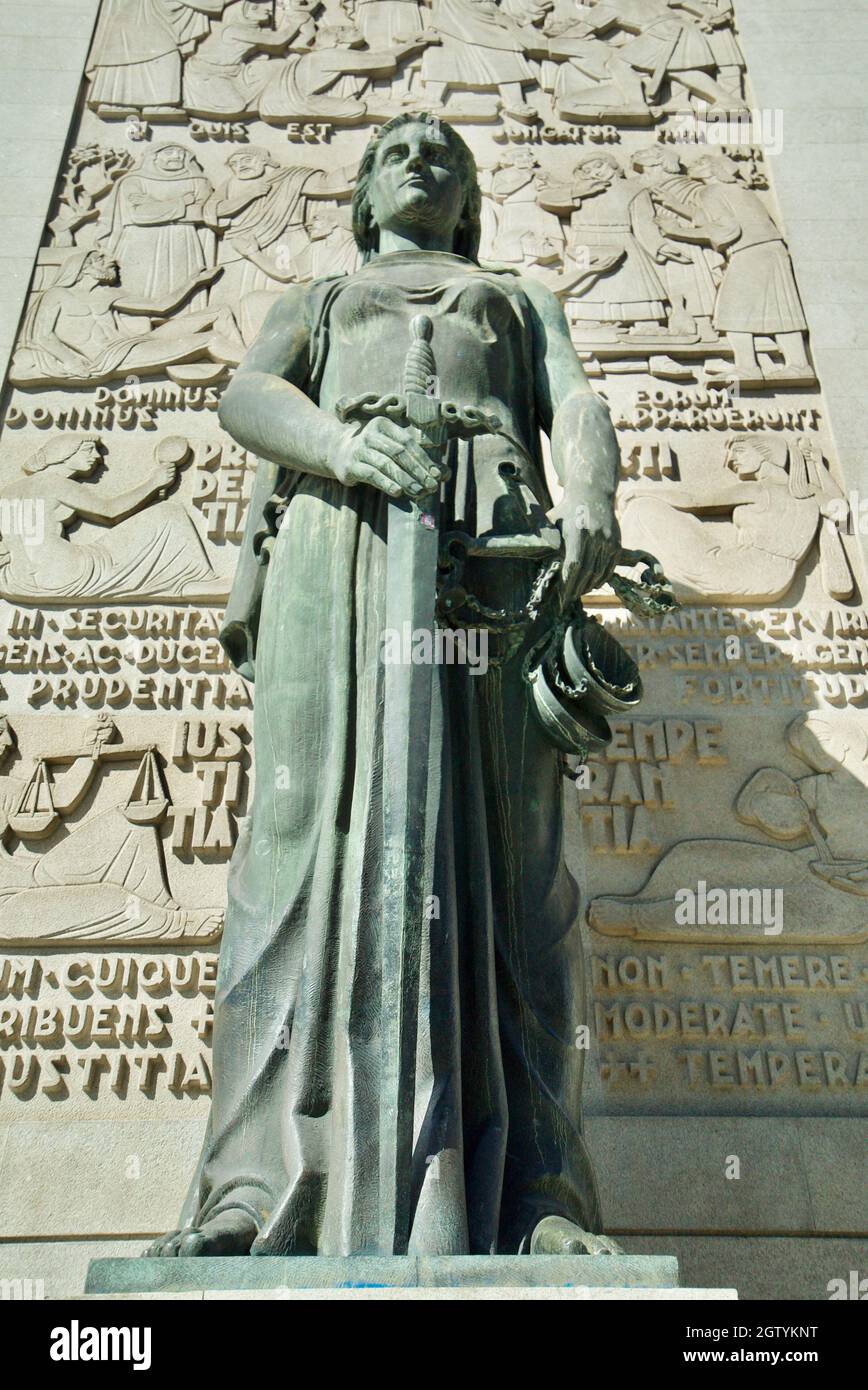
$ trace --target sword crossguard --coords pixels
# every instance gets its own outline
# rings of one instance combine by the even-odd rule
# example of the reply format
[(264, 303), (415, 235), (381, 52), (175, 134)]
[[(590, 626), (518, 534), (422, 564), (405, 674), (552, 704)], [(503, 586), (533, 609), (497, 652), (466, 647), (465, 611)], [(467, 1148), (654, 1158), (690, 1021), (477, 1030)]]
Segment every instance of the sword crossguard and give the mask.
[[(385, 416), (402, 425), (419, 424), (413, 417), (416, 413), (414, 408), (419, 398), (419, 393), (379, 395), (372, 392), (350, 397), (341, 397), (335, 404), (334, 413), (341, 422), (364, 421), (379, 416)], [(438, 399), (427, 395), (424, 399), (431, 402), (431, 423), (441, 423), (445, 428), (447, 438), (469, 439), (482, 434), (499, 434), (503, 425), (500, 417), (476, 407)]]

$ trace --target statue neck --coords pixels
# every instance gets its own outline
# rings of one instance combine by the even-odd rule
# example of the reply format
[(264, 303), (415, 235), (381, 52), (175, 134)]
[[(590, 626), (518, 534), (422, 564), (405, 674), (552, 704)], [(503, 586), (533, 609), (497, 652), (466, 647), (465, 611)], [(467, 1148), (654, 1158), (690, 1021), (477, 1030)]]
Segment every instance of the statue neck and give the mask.
[(446, 234), (434, 229), (429, 232), (425, 229), (417, 229), (412, 236), (393, 230), (380, 230), (378, 254), (383, 255), (400, 251), (428, 251), (453, 252), (454, 231)]

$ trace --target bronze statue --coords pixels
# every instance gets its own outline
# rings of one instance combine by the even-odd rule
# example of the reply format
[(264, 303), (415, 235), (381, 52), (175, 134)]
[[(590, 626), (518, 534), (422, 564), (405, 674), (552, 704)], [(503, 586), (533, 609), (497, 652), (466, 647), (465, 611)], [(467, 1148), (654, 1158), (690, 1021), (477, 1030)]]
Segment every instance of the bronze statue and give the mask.
[[(629, 708), (640, 686), (625, 657), (583, 716), (581, 670), (614, 655), (599, 625), (582, 617), (580, 596), (610, 580), (622, 554), (613, 508), (619, 454), (608, 410), (587, 384), (557, 298), (534, 281), (478, 265), (480, 196), (473, 157), (460, 136), (432, 116), (403, 115), (374, 134), (361, 163), (352, 207), (362, 269), (290, 287), (274, 307), (222, 400), (221, 424), (262, 461), (222, 640), (237, 669), (255, 680), (255, 800), (235, 852), (216, 1004), (213, 1107), (202, 1156), (178, 1230), (154, 1243), (152, 1255), (587, 1252), (609, 1251), (581, 1126), (583, 988), (578, 889), (563, 860), (562, 801), (563, 756), (606, 743), (605, 708)], [(485, 633), (486, 663), (436, 658), (440, 636), (476, 627)], [(543, 471), (540, 432), (548, 433), (564, 498), (553, 508)], [(392, 661), (383, 654), (395, 622), (409, 624), (410, 656)]]

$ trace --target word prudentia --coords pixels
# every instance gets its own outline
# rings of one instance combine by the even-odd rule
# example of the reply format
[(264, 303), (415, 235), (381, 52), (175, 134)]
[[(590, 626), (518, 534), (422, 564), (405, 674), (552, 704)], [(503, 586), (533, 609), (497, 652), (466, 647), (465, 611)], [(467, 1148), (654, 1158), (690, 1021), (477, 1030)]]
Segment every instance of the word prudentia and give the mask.
[(32, 681), (27, 692), (27, 702), (37, 709), (51, 704), (60, 709), (75, 709), (80, 705), (94, 709), (110, 708), (116, 710), (131, 708), (139, 710), (181, 710), (190, 708), (237, 709), (252, 708), (252, 698), (249, 687), (241, 676), (213, 677), (197, 676), (145, 677), (127, 681), (118, 676), (89, 676), (80, 681), (68, 676), (54, 678), (40, 676)]

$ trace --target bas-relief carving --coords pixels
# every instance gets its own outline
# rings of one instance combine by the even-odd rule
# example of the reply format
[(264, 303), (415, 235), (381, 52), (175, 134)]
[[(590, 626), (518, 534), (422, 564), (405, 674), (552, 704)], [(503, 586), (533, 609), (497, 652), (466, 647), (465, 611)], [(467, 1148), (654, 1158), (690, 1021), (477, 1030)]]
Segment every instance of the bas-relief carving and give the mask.
[(741, 80), (743, 61), (733, 33), (730, 0), (699, 0), (688, 6), (673, 0), (624, 0), (575, 11), (523, 0), (434, 0), (430, 8), (411, 0), (366, 0), (347, 7), (300, 3), (274, 8), (257, 0), (135, 0), (131, 13), (116, 3), (104, 8), (89, 63), (89, 105), (103, 117), (122, 117), (133, 111), (161, 121), (184, 114), (235, 118), (252, 111), (272, 120), (327, 116), (342, 123), (363, 118), (366, 107), (362, 99), (371, 77), (394, 77), (400, 64), (421, 53), (420, 85), (401, 78), (397, 89), (430, 109), (492, 119), (499, 110), (513, 120), (532, 125), (549, 114), (543, 92), (552, 92), (551, 112), (568, 121), (651, 124), (662, 112), (684, 110), (684, 102), (698, 101), (714, 115), (745, 112)]
[[(90, 197), (62, 193), (59, 214), (51, 224), (54, 245), (41, 252), (39, 270), (9, 377), (18, 386), (95, 384), (121, 375), (153, 374), (174, 366), (174, 378), (194, 381), (207, 374), (223, 375), (223, 363), (237, 363), (284, 286), (354, 267), (357, 257), (344, 204), (352, 192), (353, 171), (286, 165), (261, 146), (247, 146), (226, 158), (223, 179), (215, 190), (195, 155), (182, 144), (164, 143), (147, 152), (132, 168), (128, 156), (94, 146), (81, 152), (81, 164), (97, 169)], [(93, 220), (88, 247), (74, 232)], [(97, 195), (105, 199), (99, 208), (92, 206)]]
[[(85, 942), (154, 942), (166, 940), (212, 940), (222, 928), (222, 909), (181, 907), (170, 892), (164, 843), (158, 831), (171, 806), (156, 746), (122, 740), (109, 714), (102, 713), (68, 733), (68, 743), (51, 755), (36, 755), (27, 774), (0, 774), (0, 944)], [(124, 802), (93, 810), (94, 784), (110, 777), (113, 768), (132, 763), (137, 770)], [(86, 813), (70, 825), (69, 818), (83, 805)], [(46, 848), (34, 853), (33, 842), (50, 841)], [(3, 734), (11, 734), (9, 720), (2, 717)], [(11, 746), (3, 748), (4, 763)]]
[[(779, 894), (779, 931), (764, 940), (783, 945), (806, 941), (836, 943), (868, 941), (868, 817), (868, 731), (859, 717), (811, 712), (790, 724), (786, 736), (790, 750), (811, 773), (794, 777), (774, 767), (764, 767), (754, 773), (735, 799), (734, 816), (739, 825), (763, 833), (765, 840), (735, 838), (684, 840), (667, 850), (638, 894), (593, 898), (588, 914), (591, 927), (605, 935), (664, 941), (716, 941), (764, 944), (761, 921), (730, 921), (726, 905), (731, 891), (750, 889)], [(705, 921), (685, 921), (678, 911), (678, 893), (699, 883), (703, 882), (706, 904)]]
[[(150, 601), (167, 598), (216, 599), (226, 597), (229, 577), (216, 574), (190, 515), (181, 505), (162, 499), (175, 483), (178, 469), (192, 456), (189, 441), (166, 436), (156, 444), (152, 468), (135, 487), (122, 492), (110, 491), (93, 479), (103, 459), (99, 440), (74, 436), (54, 438), (22, 464), (24, 477), (5, 488), (0, 496), (0, 596), (18, 602)], [(67, 536), (68, 528), (82, 519), (108, 528), (104, 538), (96, 541)]]
[(94, 144), (89, 146), (76, 146), (70, 152), (57, 197), (58, 205), (57, 211), (49, 226), (53, 244), (60, 247), (76, 245), (76, 233), (80, 227), (98, 217), (100, 209), (97, 205), (110, 191), (116, 181), (130, 169), (134, 161), (129, 151), (106, 148)]
[[(636, 491), (622, 485), (621, 524), (632, 538), (653, 531), (684, 592), (700, 602), (787, 603), (808, 583), (815, 602), (860, 601), (837, 534), (823, 507), (838, 487), (833, 448), (818, 414), (800, 307), (773, 202), (759, 193), (761, 164), (736, 147), (738, 178), (699, 175), (700, 150), (679, 143), (678, 113), (739, 112), (750, 101), (728, 1), (681, 5), (652, 0), (583, 6), (512, 3), (452, 6), (445, 32), (438, 32), (431, 7), (404, 0), (320, 5), (260, 5), (130, 0), (104, 6), (78, 143), (86, 155), (71, 164), (41, 259), (17, 367), (23, 367), (13, 408), (44, 412), (47, 421), (99, 404), (114, 429), (134, 427), (139, 447), (136, 482), (144, 485), (156, 467), (155, 444), (165, 434), (187, 433), (195, 389), (169, 415), (151, 412), (149, 386), (135, 387), (142, 399), (115, 409), (102, 383), (149, 375), (163, 392), (165, 377), (222, 381), (256, 334), (268, 307), (289, 284), (356, 267), (341, 169), (354, 166), (372, 121), (443, 98), (442, 117), (483, 123), (463, 127), (490, 176), (483, 257), (528, 273), (560, 294), (574, 327), (574, 340), (602, 389), (617, 403), (622, 386), (647, 386), (706, 378), (733, 392), (723, 407), (640, 405), (624, 428), (625, 451), (642, 438), (656, 461)], [(859, 790), (797, 751), (787, 773), (760, 764), (783, 762), (771, 737), (759, 749), (752, 710), (824, 707), (864, 728), (865, 689), (854, 635), (802, 640), (782, 667), (709, 661), (694, 671), (687, 635), (664, 672), (642, 671), (660, 710), (689, 721), (726, 711), (727, 747), (754, 747), (753, 822), (734, 816), (729, 831), (747, 854), (776, 855), (786, 882), (812, 892), (825, 929), (842, 921), (850, 942), (858, 941), (860, 887), (861, 848), (848, 840), (828, 804), (861, 805)], [(606, 1085), (632, 1103), (662, 1087), (685, 1109), (732, 1098), (730, 1071), (739, 1079), (738, 1105), (754, 1094), (765, 1113), (811, 1090), (812, 1063), (783, 1058), (783, 1048), (757, 1064), (754, 1044), (729, 1057), (676, 1046), (691, 1036), (694, 1004), (687, 1004), (677, 1042), (655, 1039), (648, 1050), (638, 1027), (629, 1051), (599, 1030)], [(68, 710), (82, 731), (89, 711), (110, 699), (176, 725), (195, 698), (206, 716), (225, 696), (226, 679), (201, 644), (201, 667), (158, 666), (123, 654), (123, 676), (88, 676), (30, 655), (26, 674), (3, 675), (17, 709)], [(667, 830), (672, 810), (664, 760), (656, 777), (646, 774), (642, 805), (613, 804), (603, 838), (613, 853), (593, 848), (591, 894), (647, 912), (650, 892), (612, 871), (659, 862), (654, 877), (682, 847), (690, 884), (716, 875), (704, 872), (695, 834)], [(201, 781), (209, 805), (174, 795), (166, 821), (145, 831), (166, 836), (171, 891), (182, 904), (222, 902), (222, 879), (202, 877), (193, 892), (179, 878), (195, 859), (201, 872), (215, 873), (208, 857), (223, 857), (222, 833), (209, 822), (221, 794)], [(620, 168), (612, 183), (639, 206), (623, 213), (608, 241), (573, 228), (607, 197), (605, 189), (568, 196), (580, 165), (604, 134)], [(180, 514), (210, 539), (239, 538), (244, 506), (215, 473), (216, 491), (197, 491)], [(148, 1078), (147, 1106), (172, 1083), (176, 1094), (201, 1095), (208, 1067), (203, 1054), (179, 1067), (170, 1056), (155, 1092), (158, 1052), (150, 1046), (140, 1076), (134, 1070), (129, 1094)], [(103, 248), (114, 233), (140, 239), (134, 253), (116, 255), (121, 263), (100, 301), (72, 255)], [(17, 1055), (6, 1071), (4, 1096), (50, 1100), (61, 1081), (44, 1057), (38, 1082)], [(86, 1099), (115, 1104), (124, 1080), (103, 1057), (66, 1080), (73, 1100), (87, 1081)], [(155, 494), (126, 520), (103, 531), (106, 537), (130, 524), (130, 543), (143, 560), (150, 518), (179, 505)], [(146, 157), (170, 137), (184, 149), (183, 168), (139, 186)], [(2, 445), (5, 481), (35, 454), (42, 441), (7, 428)], [(51, 574), (64, 552), (96, 546), (104, 526), (71, 526), (56, 541)], [(754, 495), (758, 491), (792, 520), (791, 541), (781, 555)], [(708, 965), (703, 978), (719, 1039), (718, 1005), (732, 1022), (734, 978), (712, 982)], [(497, 140), (546, 139), (531, 161), (504, 161)], [(785, 839), (770, 807), (778, 796), (807, 829), (800, 838)], [(667, 948), (681, 967), (693, 968), (698, 949), (688, 926)], [(643, 947), (599, 933), (591, 939), (622, 959), (647, 959)], [(307, 150), (290, 142), (314, 119), (331, 143)], [(699, 763), (686, 784), (714, 796), (715, 767)], [(757, 276), (775, 287), (762, 321), (752, 320)], [(106, 479), (78, 479), (82, 490), (112, 499), (110, 439)], [(792, 463), (808, 430), (816, 455), (800, 476)], [(240, 164), (219, 141), (244, 138), (253, 161)], [(77, 650), (104, 641), (104, 629), (82, 627)], [(54, 284), (73, 297), (39, 311)], [(185, 282), (182, 267), (201, 258), (201, 282)], [(685, 428), (696, 448), (664, 458), (665, 448), (682, 443)], [(617, 323), (609, 315), (614, 303), (638, 315)], [(158, 243), (164, 255), (143, 296), (137, 291), (154, 267)], [(814, 781), (826, 791), (804, 820)], [(444, 86), (438, 77), (446, 50), (454, 62)], [(828, 1108), (835, 1100), (831, 1081), (815, 1102)], [(726, 572), (725, 592), (718, 586), (712, 552)], [(732, 486), (744, 488), (744, 499), (727, 511)], [(837, 764), (839, 777), (853, 773), (849, 752)], [(790, 951), (809, 939), (797, 922)], [(268, 89), (268, 125), (261, 124), (260, 102)], [(13, 859), (28, 848), (9, 833)], [(462, 82), (469, 61), (482, 81)], [(106, 808), (134, 831), (119, 804)], [(786, 416), (786, 450), (774, 417)], [(655, 247), (664, 243), (676, 251), (658, 261)], [(122, 296), (135, 284), (134, 313)], [(33, 843), (44, 859), (52, 840)], [(645, 419), (653, 415), (655, 435), (648, 440)], [(827, 857), (817, 849), (815, 830), (827, 844)], [(149, 206), (158, 221), (136, 220)], [(784, 791), (779, 778), (791, 778), (797, 790)], [(170, 742), (160, 742), (161, 762), (169, 757)], [(28, 759), (40, 746), (36, 739), (25, 745)], [(763, 960), (772, 954), (769, 942), (759, 943)], [(473, 47), (481, 23), (487, 42)], [(590, 144), (580, 155), (568, 140)], [(192, 167), (191, 136), (201, 168)], [(663, 896), (678, 887), (661, 879)], [(33, 599), (17, 613), (35, 614)], [(48, 763), (53, 777), (66, 763)], [(746, 406), (738, 392), (755, 391)], [(599, 831), (586, 824), (588, 843)]]
[(677, 0), (600, 0), (592, 8), (583, 8), (579, 22), (551, 25), (550, 56), (560, 61), (554, 72), (547, 73), (542, 81), (552, 89), (558, 114), (567, 119), (649, 125), (662, 112), (680, 110), (697, 100), (714, 115), (746, 112), (741, 80), (744, 61), (732, 30), (732, 0), (696, 0), (688, 5)]
[(49, 286), (32, 294), (13, 357), (9, 380), (19, 386), (57, 385), (92, 385), (125, 374), (148, 374), (165, 370), (170, 365), (208, 358), (210, 336), (221, 309), (191, 311), (155, 323), (190, 298), (218, 274), (215, 266), (200, 271), (171, 298), (168, 294), (159, 302), (137, 300), (123, 288), (117, 261), (100, 249), (76, 251), (66, 257)]
[(684, 598), (740, 602), (773, 603), (786, 594), (815, 541), (819, 540), (820, 574), (827, 598), (846, 601), (854, 591), (854, 580), (835, 520), (843, 496), (813, 443), (769, 433), (729, 437), (718, 466), (695, 469), (686, 477), (624, 483), (619, 490), (619, 514), (624, 542), (632, 548), (647, 548), (653, 538), (668, 575)]
[(89, 81), (88, 102), (99, 113), (124, 115), (131, 110), (147, 110), (152, 117), (174, 114), (182, 104), (182, 59), (195, 51), (198, 42), (209, 34), (211, 17), (220, 18), (227, 7), (227, 0), (131, 0), (104, 0), (87, 69)]
[(241, 350), (252, 342), (267, 312), (289, 283), (310, 280), (327, 273), (348, 272), (356, 267), (357, 253), (346, 214), (338, 204), (352, 193), (352, 171), (283, 167), (263, 147), (249, 146), (227, 157), (228, 179), (212, 194), (204, 208), (204, 218), (220, 235), (218, 263), (222, 271), (211, 292), (211, 303), (232, 308), (238, 332), (228, 349), (228, 360), (238, 360), (239, 337)]
[(254, 108), (269, 79), (271, 67), (266, 55), (285, 51), (291, 46), (304, 50), (314, 42), (316, 27), (311, 14), (316, 5), (299, 4), (291, 14), (285, 13), (282, 23), (272, 27), (268, 7), (260, 3), (241, 3), (231, 4), (185, 63), (183, 91), (185, 108), (188, 112), (209, 115), (238, 116)]

